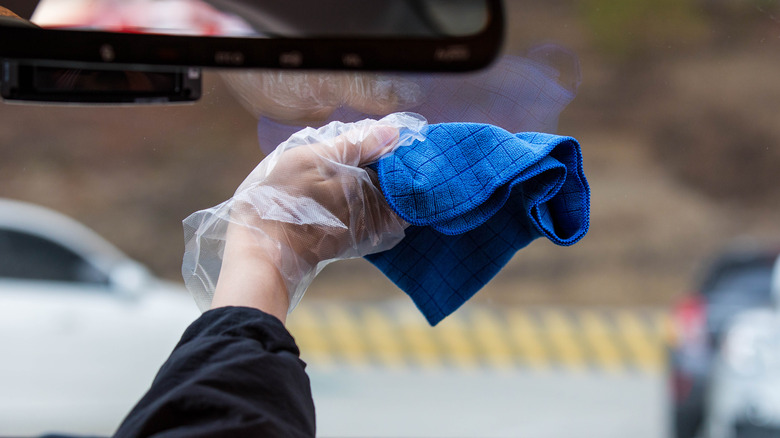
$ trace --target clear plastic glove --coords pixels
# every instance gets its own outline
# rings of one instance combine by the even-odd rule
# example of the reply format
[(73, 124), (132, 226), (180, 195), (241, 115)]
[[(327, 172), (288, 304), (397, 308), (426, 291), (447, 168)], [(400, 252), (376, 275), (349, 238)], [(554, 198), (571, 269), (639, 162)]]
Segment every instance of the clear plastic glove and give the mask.
[[(272, 266), (272, 275), (283, 284), (289, 297), (288, 312), (295, 307), (314, 278), (328, 263), (338, 260), (359, 257), (391, 248), (403, 238), (407, 224), (393, 212), (376, 186), (374, 172), (364, 167), (397, 148), (423, 139), (421, 133), (427, 122), (419, 115), (408, 113), (396, 113), (379, 120), (365, 120), (354, 123), (333, 122), (319, 129), (307, 128), (293, 135), (257, 166), (239, 187), (231, 199), (215, 207), (194, 213), (184, 221), (186, 246), (182, 269), (185, 282), (202, 311), (209, 308), (217, 288), (221, 270), (229, 270), (234, 277), (255, 275), (258, 281), (270, 281), (266, 275), (234, 271), (254, 266)], [(257, 261), (254, 265), (246, 260)]]

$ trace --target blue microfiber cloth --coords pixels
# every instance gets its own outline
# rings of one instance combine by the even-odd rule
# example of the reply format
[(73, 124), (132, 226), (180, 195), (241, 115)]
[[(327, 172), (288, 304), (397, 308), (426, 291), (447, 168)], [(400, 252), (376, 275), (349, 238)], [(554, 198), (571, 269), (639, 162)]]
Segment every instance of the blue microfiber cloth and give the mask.
[(590, 191), (583, 171), (580, 147), (575, 138), (539, 133), (512, 134), (494, 125), (467, 123), (446, 123), (428, 126), (425, 140), (398, 149), (372, 166), (377, 173), (382, 190), (388, 202), (398, 215), (411, 224), (401, 242), (392, 249), (365, 257), (411, 297), (431, 325), (436, 324), (463, 304), (497, 274), (516, 252), (538, 237), (544, 236), (559, 245), (572, 245), (584, 236), (589, 226)]

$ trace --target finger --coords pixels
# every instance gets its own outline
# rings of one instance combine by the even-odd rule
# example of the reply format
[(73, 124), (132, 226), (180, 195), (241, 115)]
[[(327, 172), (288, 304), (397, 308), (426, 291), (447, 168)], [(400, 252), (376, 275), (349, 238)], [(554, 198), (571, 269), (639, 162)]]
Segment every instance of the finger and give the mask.
[(384, 155), (395, 150), (399, 137), (399, 132), (397, 128), (390, 126), (374, 126), (367, 129), (355, 129), (338, 136), (329, 142), (312, 145), (312, 150), (316, 153), (339, 163), (356, 167), (362, 167), (374, 162)]

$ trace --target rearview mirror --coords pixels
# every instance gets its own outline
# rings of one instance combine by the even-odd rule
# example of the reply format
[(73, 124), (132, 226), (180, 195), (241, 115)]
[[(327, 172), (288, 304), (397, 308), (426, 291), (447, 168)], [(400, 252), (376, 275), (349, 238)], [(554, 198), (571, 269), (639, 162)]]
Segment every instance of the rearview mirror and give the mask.
[(85, 65), (142, 66), (273, 68), (432, 71), (466, 71), (484, 67), (497, 56), (503, 38), (503, 10), (499, 0), (135, 0), (0, 0), (0, 4), (27, 21), (0, 19), (0, 58), (22, 61), (26, 64), (80, 67)]

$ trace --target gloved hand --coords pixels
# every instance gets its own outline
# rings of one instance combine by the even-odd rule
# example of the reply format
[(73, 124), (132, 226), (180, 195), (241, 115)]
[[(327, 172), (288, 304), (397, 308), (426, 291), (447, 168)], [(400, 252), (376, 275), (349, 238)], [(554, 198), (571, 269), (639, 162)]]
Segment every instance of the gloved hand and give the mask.
[(406, 225), (390, 208), (372, 179), (372, 171), (364, 167), (397, 148), (423, 138), (420, 133), (425, 126), (424, 118), (411, 114), (393, 114), (378, 121), (366, 120), (349, 124), (334, 122), (319, 129), (307, 128), (295, 134), (259, 164), (238, 188), (233, 198), (218, 206), (195, 213), (184, 221), (186, 246), (183, 268), (185, 282), (203, 311), (211, 306), (226, 305), (221, 297), (224, 290), (232, 300), (237, 293), (251, 299), (272, 289), (284, 289), (286, 295), (274, 299), (273, 306), (292, 311), (317, 273), (326, 265), (335, 260), (359, 257), (391, 248), (403, 238)]

